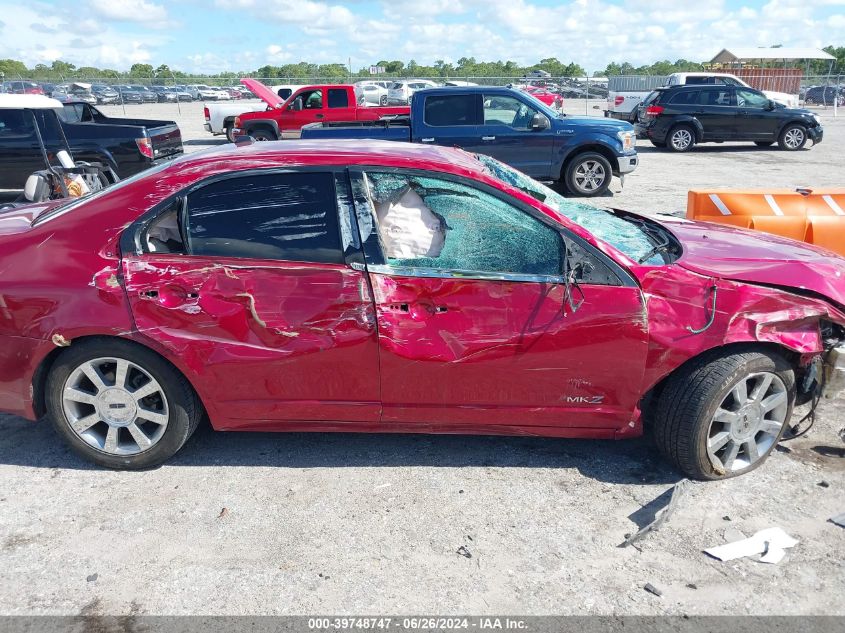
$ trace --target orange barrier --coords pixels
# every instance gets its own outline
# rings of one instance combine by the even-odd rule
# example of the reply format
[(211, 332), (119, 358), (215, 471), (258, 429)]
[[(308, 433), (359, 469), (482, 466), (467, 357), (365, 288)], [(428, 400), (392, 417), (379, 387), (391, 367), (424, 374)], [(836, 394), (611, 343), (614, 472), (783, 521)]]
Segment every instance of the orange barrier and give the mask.
[(730, 190), (698, 191), (692, 190), (688, 192), (687, 218), (697, 220), (714, 222), (762, 231), (814, 244), (845, 255), (845, 189), (827, 190), (784, 190), (744, 191)]

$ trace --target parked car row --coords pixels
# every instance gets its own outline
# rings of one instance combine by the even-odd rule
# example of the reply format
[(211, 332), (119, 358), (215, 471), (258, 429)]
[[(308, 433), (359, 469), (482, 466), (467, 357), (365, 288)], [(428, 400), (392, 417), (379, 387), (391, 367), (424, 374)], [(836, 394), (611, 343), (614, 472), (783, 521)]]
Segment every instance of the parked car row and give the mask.
[(59, 84), (33, 82), (35, 81), (7, 81), (0, 84), (0, 93), (46, 95), (64, 102), (71, 100), (78, 100), (98, 105), (106, 105), (116, 103), (134, 104), (164, 102), (185, 102), (197, 100), (208, 101), (238, 100), (255, 97), (245, 86), (221, 87), (213, 87), (199, 84), (175, 86), (128, 84), (115, 84), (76, 82), (67, 82)]

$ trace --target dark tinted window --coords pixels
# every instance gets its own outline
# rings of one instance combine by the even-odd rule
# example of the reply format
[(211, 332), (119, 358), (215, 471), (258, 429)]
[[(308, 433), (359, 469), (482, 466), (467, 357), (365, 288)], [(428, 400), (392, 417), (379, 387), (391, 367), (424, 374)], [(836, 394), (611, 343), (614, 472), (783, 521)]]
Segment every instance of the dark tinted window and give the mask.
[(341, 263), (343, 259), (341, 251), (333, 175), (327, 173), (289, 173), (253, 175), (227, 179), (210, 184), (188, 195), (188, 228), (191, 252), (196, 255), (236, 257), (315, 262)]
[(720, 106), (726, 106), (735, 105), (735, 101), (733, 99), (731, 89), (723, 88), (725, 89), (706, 89), (701, 91), (699, 99), (699, 103), (703, 105)]
[(349, 106), (348, 99), (348, 94), (346, 89), (328, 89), (328, 108), (345, 108)]
[(696, 90), (684, 90), (678, 92), (670, 98), (669, 103), (677, 105), (689, 105), (698, 104), (699, 95), (700, 91)]
[(442, 95), (426, 97), (425, 103), (424, 122), (430, 126), (467, 126), (480, 124), (479, 115), (477, 106), (478, 100), (476, 95), (470, 94), (466, 95)]
[(34, 133), (32, 115), (23, 110), (4, 109), (0, 109), (0, 137), (6, 138), (13, 137), (27, 137), (35, 134)]

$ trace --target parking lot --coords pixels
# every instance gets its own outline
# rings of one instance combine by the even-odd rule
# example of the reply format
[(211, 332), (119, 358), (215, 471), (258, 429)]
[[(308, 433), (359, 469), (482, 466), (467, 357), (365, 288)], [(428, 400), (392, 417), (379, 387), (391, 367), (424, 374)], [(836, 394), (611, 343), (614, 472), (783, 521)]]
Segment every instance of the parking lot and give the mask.
[[(827, 519), (845, 511), (845, 400), (822, 402), (815, 427), (808, 435), (783, 445), (759, 470), (732, 480), (691, 484), (668, 522), (633, 546), (619, 547), (627, 535), (650, 523), (681, 476), (663, 461), (647, 438), (618, 442), (529, 438), (389, 435), (215, 433), (202, 427), (182, 452), (165, 465), (145, 472), (113, 472), (93, 467), (70, 452), (46, 423), (0, 415), (0, 612), (7, 614), (360, 614), (371, 613), (578, 614), (845, 615), (845, 530)], [(685, 155), (672, 154), (639, 141), (641, 165), (624, 183), (593, 203), (653, 213), (683, 213), (689, 188), (748, 188), (841, 187), (845, 120), (820, 109), (825, 127), (825, 142), (808, 150), (788, 153), (747, 144), (704, 145)], [(766, 565), (748, 558), (721, 563), (701, 551), (777, 525), (799, 541), (778, 565)], [(201, 104), (126, 106), (127, 116), (177, 120), (188, 152), (226, 142), (204, 132)], [(593, 105), (581, 102), (566, 109), (571, 114), (601, 115)], [(121, 106), (105, 106), (105, 114), (123, 115)], [(650, 583), (661, 596), (643, 590)]]

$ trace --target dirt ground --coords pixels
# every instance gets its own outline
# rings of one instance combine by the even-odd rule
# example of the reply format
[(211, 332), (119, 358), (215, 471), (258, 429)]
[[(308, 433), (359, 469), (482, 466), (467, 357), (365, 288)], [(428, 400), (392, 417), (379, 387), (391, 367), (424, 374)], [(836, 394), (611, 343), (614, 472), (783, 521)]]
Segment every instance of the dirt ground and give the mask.
[[(783, 445), (758, 471), (725, 482), (691, 484), (668, 522), (633, 547), (619, 547), (626, 535), (649, 523), (681, 476), (661, 460), (648, 438), (621, 442), (446, 436), (217, 433), (202, 428), (177, 457), (158, 469), (134, 474), (95, 469), (69, 452), (47, 423), (0, 415), (0, 614), (574, 614), (812, 614), (845, 615), (845, 530), (827, 519), (845, 511), (845, 399), (822, 403), (818, 423), (807, 436)], [(820, 146), (793, 154), (742, 145), (707, 146), (682, 157), (642, 147), (642, 167), (626, 181), (624, 190), (598, 202), (651, 212), (683, 211), (689, 187), (842, 187), (845, 111), (839, 120), (823, 112), (827, 136)], [(749, 558), (720, 563), (701, 550), (777, 525), (799, 541), (778, 565), (766, 565)], [(130, 115), (177, 119), (191, 151), (220, 142), (203, 132), (200, 105), (160, 106), (126, 108)], [(647, 582), (662, 592), (660, 597), (643, 590)]]

